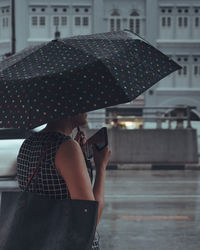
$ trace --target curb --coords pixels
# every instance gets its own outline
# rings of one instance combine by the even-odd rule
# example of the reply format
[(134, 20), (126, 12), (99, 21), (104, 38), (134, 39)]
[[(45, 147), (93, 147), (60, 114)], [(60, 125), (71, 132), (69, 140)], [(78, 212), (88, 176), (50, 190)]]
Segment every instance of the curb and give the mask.
[(151, 170), (152, 168), (152, 164), (118, 164), (117, 167), (118, 170)]
[(200, 164), (185, 164), (185, 169), (188, 170), (200, 170)]
[(173, 165), (167, 165), (165, 164), (161, 165), (147, 164), (117, 164), (109, 165), (107, 166), (107, 170), (200, 170), (200, 164), (198, 163), (196, 164), (191, 164)]

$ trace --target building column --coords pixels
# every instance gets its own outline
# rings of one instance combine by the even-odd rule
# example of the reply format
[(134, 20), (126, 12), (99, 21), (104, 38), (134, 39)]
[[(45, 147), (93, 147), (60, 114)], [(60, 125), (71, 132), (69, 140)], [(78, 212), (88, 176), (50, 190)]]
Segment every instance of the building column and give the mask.
[(146, 0), (146, 39), (154, 46), (156, 46), (156, 41), (158, 37), (158, 32), (159, 24), (158, 20), (159, 16), (158, 9), (158, 0)]
[(27, 41), (29, 34), (29, 16), (28, 3), (30, 3), (26, 0), (16, 0), (15, 3), (15, 7), (16, 23), (15, 21), (16, 27), (16, 52), (17, 52), (27, 47), (28, 42)]
[(104, 0), (92, 0), (92, 7), (93, 9), (92, 14), (93, 12), (92, 16), (93, 22), (92, 33), (96, 33), (103, 32), (105, 31), (104, 18)]

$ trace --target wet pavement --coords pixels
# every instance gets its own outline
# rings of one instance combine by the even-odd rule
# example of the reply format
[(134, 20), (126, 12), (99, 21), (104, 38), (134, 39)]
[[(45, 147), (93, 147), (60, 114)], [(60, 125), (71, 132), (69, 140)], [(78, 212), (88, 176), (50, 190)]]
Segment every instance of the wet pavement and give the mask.
[(98, 229), (101, 239), (101, 250), (195, 250), (200, 250), (200, 171), (156, 171), (152, 170), (136, 171), (132, 170), (130, 171), (114, 170), (112, 171), (107, 171), (107, 177), (105, 195), (106, 193), (104, 212)]

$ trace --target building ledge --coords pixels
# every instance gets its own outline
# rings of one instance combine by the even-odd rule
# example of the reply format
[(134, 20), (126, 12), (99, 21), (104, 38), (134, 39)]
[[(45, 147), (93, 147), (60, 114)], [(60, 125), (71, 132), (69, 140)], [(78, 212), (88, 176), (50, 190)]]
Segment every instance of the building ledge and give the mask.
[(12, 41), (8, 39), (6, 40), (0, 40), (0, 44), (6, 43), (10, 43)]
[(160, 88), (155, 90), (155, 92), (162, 95), (162, 94), (164, 95), (168, 94), (177, 96), (178, 95), (188, 95), (199, 96), (200, 92), (200, 88), (193, 88), (189, 87), (191, 88)]
[(170, 3), (159, 3), (159, 7), (166, 7), (170, 8), (177, 7), (177, 8), (182, 7), (200, 7), (200, 4), (196, 3), (193, 4), (193, 3), (188, 4), (190, 3), (176, 3), (178, 4)]
[(179, 44), (177, 45), (184, 44), (189, 45), (193, 44), (191, 45), (198, 44), (199, 46), (200, 42), (200, 39), (192, 39), (194, 40), (190, 39), (158, 39), (156, 40), (157, 44)]
[(27, 39), (27, 42), (48, 42), (52, 40), (51, 38), (31, 38)]
[(92, 4), (86, 3), (79, 3), (81, 4), (77, 3), (76, 4), (72, 4), (73, 7), (92, 7)]
[(29, 4), (29, 7), (48, 7), (48, 4), (37, 2), (36, 3), (32, 4), (34, 3)]

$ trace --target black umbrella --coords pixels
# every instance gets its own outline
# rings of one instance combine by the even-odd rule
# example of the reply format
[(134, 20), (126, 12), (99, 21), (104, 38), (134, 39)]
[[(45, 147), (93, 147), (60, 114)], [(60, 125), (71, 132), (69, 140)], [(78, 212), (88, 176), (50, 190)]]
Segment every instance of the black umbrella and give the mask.
[(12, 56), (0, 64), (0, 126), (7, 128), (27, 128), (31, 129), (52, 120), (61, 119), (68, 115), (73, 115), (115, 105), (130, 102), (154, 84), (169, 74), (180, 68), (179, 65), (155, 48), (137, 36), (127, 31), (122, 31), (80, 36), (56, 40), (26, 49)]

